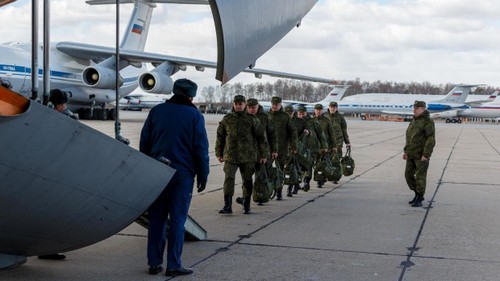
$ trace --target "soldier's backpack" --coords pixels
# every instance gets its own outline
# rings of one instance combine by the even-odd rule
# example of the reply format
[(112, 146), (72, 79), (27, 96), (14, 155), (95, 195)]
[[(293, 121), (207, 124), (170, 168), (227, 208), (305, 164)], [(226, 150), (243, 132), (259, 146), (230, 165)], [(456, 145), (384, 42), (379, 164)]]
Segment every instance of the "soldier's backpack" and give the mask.
[(345, 155), (340, 161), (342, 170), (342, 174), (345, 176), (349, 176), (353, 174), (355, 166), (355, 164), (354, 160), (351, 156), (351, 148), (347, 146), (347, 150)]
[(275, 159), (273, 161), (268, 169), (268, 175), (272, 190), (272, 194), (270, 195), (270, 199), (274, 198), (278, 189), (282, 188), (284, 180), (283, 174), (281, 169), (278, 163), (277, 164)]
[(324, 153), (316, 163), (315, 167), (314, 168), (314, 181), (319, 181), (317, 182), (323, 181), (327, 181), (330, 176), (332, 175), (333, 171), (333, 166), (331, 160), (331, 159), (328, 153)]
[(341, 179), (342, 175), (342, 170), (340, 161), (341, 159), (341, 154), (337, 153), (334, 153), (334, 154), (331, 161), (332, 165), (332, 169), (333, 169), (331, 174), (328, 178), (329, 181), (338, 181)]
[(260, 169), (256, 172), (254, 186), (252, 191), (252, 195), (253, 201), (260, 205), (264, 203), (268, 202), (273, 193), (273, 185), (270, 179), (268, 174), (268, 170), (265, 164), (261, 164)]
[(284, 184), (287, 185), (291, 185), (298, 184), (301, 180), (301, 170), (299, 162), (298, 164), (297, 156), (295, 155), (291, 155), (288, 160), (288, 161), (285, 165), (283, 170), (284, 180)]

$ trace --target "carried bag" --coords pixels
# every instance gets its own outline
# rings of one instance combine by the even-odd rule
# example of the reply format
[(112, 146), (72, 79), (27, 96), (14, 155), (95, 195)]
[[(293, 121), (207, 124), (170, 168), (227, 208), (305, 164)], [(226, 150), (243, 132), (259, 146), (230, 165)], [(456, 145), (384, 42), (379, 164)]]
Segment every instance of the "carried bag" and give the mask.
[(298, 162), (296, 155), (291, 155), (288, 161), (285, 165), (283, 170), (284, 180), (284, 185), (292, 185), (297, 184), (301, 182), (301, 172), (300, 165)]
[(341, 179), (342, 175), (342, 170), (340, 161), (341, 159), (341, 155), (338, 153), (334, 153), (334, 154), (331, 161), (332, 167), (332, 172), (328, 178), (329, 181), (338, 181)]
[(345, 176), (349, 176), (353, 174), (355, 166), (355, 164), (354, 160), (351, 156), (351, 148), (347, 146), (347, 150), (345, 155), (340, 161), (342, 170), (342, 174)]
[(270, 195), (270, 199), (274, 198), (278, 189), (282, 188), (284, 179), (283, 174), (283, 173), (280, 167), (276, 162), (276, 160), (273, 160), (268, 170), (268, 176), (272, 191), (272, 194)]
[(299, 141), (298, 144), (298, 149), (297, 153), (298, 163), (300, 164), (302, 172), (303, 171), (308, 171), (313, 164), (313, 158), (310, 150), (307, 146), (306, 144), (307, 140), (307, 136), (303, 135), (304, 136), (301, 136)]
[(314, 181), (319, 181), (317, 182), (323, 181), (327, 181), (330, 176), (331, 178), (331, 176), (333, 172), (333, 166), (330, 158), (328, 153), (324, 153), (316, 163), (315, 167), (314, 168)]
[(254, 186), (252, 191), (252, 195), (253, 201), (260, 204), (268, 202), (273, 193), (273, 185), (270, 179), (268, 174), (268, 170), (265, 164), (261, 164), (259, 169), (255, 175), (255, 179)]

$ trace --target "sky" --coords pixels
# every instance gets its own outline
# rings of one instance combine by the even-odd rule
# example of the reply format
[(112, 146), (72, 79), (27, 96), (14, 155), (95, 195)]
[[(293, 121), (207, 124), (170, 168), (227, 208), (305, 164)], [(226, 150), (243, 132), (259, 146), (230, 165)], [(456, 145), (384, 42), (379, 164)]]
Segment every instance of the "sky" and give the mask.
[[(500, 88), (500, 77), (495, 67), (500, 63), (500, 0), (467, 1), (454, 0), (320, 0), (304, 18), (300, 27), (293, 30), (257, 61), (255, 67), (338, 80), (353, 80), (358, 78), (362, 81), (428, 82), (435, 84), (456, 83), (481, 83)], [(168, 4), (159, 4), (153, 14), (153, 19), (145, 51), (205, 60), (216, 61), (217, 48), (214, 24), (209, 6)], [(73, 41), (115, 47), (115, 6), (89, 6), (82, 0), (51, 0), (51, 41)], [(0, 9), (0, 42), (17, 41), (30, 41), (31, 0), (19, 0), (15, 3)], [(176, 74), (173, 79), (188, 78), (197, 82), (200, 87), (221, 85), (215, 78), (215, 70), (207, 69), (202, 73), (188, 67), (188, 71)], [(274, 78), (255, 79), (252, 74), (240, 74), (229, 83), (275, 82)], [(130, 14), (131, 4), (121, 6), (121, 29), (124, 29)]]

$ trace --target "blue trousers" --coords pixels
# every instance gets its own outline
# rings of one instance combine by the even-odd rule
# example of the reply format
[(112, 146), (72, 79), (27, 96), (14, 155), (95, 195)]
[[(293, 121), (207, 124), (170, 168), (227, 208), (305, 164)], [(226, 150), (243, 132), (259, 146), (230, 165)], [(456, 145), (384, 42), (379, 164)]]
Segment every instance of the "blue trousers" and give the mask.
[(151, 206), (148, 210), (149, 218), (147, 254), (148, 261), (148, 265), (162, 265), (165, 247), (167, 240), (167, 219), (169, 219), (169, 224), (167, 252), (167, 269), (178, 269), (182, 267), (181, 258), (184, 240), (185, 225), (192, 196), (194, 182), (194, 178), (179, 178), (176, 173), (165, 189)]

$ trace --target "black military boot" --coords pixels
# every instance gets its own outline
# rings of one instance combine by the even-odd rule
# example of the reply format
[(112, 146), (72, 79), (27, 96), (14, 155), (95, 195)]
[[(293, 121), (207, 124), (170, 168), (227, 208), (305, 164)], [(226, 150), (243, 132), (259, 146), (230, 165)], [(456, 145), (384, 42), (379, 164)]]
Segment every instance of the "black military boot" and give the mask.
[(243, 197), (237, 197), (235, 201), (236, 201), (237, 204), (239, 204), (243, 205), (244, 204), (244, 200)]
[(276, 200), (282, 200), (282, 190), (277, 190), (276, 193)]
[(251, 214), (250, 205), (251, 201), (251, 197), (249, 196), (247, 196), (243, 198), (243, 204), (244, 210), (244, 214)]
[(299, 184), (297, 183), (296, 185), (295, 183), (292, 194), (297, 194), (298, 192), (301, 188)]
[(417, 195), (417, 197), (415, 201), (411, 206), (412, 207), (422, 207), (423, 205), (422, 203), (424, 199), (423, 195)]
[(317, 186), (317, 188), (322, 188), (323, 184), (323, 181), (318, 181)]
[(414, 192), (414, 196), (412, 200), (407, 203), (411, 205), (414, 204), (417, 199), (418, 196), (415, 190)]
[(292, 192), (292, 190), (293, 186), (291, 185), (289, 185), (287, 191), (287, 197), (293, 197)]
[(221, 214), (232, 214), (232, 196), (224, 195), (224, 207), (218, 212)]
[(309, 178), (305, 178), (304, 183), (303, 189), (305, 192), (309, 191), (310, 187), (310, 181), (311, 179)]

